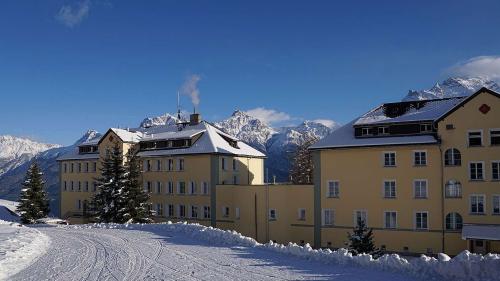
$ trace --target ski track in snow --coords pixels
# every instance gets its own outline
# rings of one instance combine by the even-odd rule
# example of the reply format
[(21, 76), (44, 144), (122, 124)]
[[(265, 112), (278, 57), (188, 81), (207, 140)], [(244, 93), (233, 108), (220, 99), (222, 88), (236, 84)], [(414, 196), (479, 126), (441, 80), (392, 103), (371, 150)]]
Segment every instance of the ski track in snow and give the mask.
[(251, 247), (237, 246), (230, 247), (195, 240), (178, 233), (165, 232), (158, 234), (150, 231), (115, 229), (78, 229), (65, 227), (37, 227), (37, 229), (49, 236), (52, 242), (49, 250), (34, 263), (8, 280), (368, 280), (415, 280), (414, 278), (404, 275), (349, 266), (331, 265)]

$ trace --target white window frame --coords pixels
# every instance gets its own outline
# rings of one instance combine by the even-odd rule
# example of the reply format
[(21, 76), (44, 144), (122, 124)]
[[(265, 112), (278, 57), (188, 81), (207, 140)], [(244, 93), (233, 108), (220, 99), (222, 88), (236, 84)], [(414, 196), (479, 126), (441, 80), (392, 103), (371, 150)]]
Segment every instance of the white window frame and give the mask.
[(364, 136), (370, 136), (374, 134), (370, 133), (370, 129), (372, 128), (369, 127), (362, 127), (361, 130), (361, 135)]
[(222, 209), (222, 217), (226, 217), (225, 218), (229, 217), (230, 210), (229, 207), (225, 206), (223, 206)]
[(207, 181), (203, 181), (202, 184), (202, 194), (205, 195), (210, 195), (210, 186), (208, 182)]
[[(490, 135), (489, 141), (489, 145), (492, 146), (498, 146), (498, 143), (497, 145), (493, 144), (492, 144), (491, 140), (492, 141), (493, 136), (492, 132), (495, 131), (496, 131), (500, 132), (500, 128), (490, 128), (489, 131), (489, 137)], [(499, 136), (500, 138), (500, 135)]]
[[(492, 197), (492, 215), (500, 215), (500, 194), (493, 194)], [(498, 201), (499, 211), (497, 212), (496, 213), (494, 209), (495, 207), (495, 201)]]
[(232, 160), (232, 165), (233, 171), (238, 171), (239, 169), (239, 163), (238, 159), (234, 158)]
[(378, 133), (378, 135), (388, 135), (389, 133), (389, 127), (387, 126), (381, 126), (383, 127), (378, 127), (377, 131)]
[[(469, 161), (468, 166), (468, 170), (469, 180), (472, 181), (482, 181), (486, 180), (486, 175), (485, 162), (483, 161)], [(473, 164), (481, 164), (482, 166), (482, 178), (480, 179), (472, 179), (471, 166)], [(476, 175), (477, 173), (477, 167), (476, 169)]]
[[(469, 197), (469, 214), (474, 215), (482, 215), (486, 214), (487, 207), (486, 200), (486, 195), (484, 194), (470, 194)], [(473, 197), (480, 198), (480, 197), (482, 198), (483, 206), (483, 212), (478, 212), (480, 211), (475, 212), (471, 209), (473, 209), (472, 202)], [(479, 209), (479, 201), (477, 201), (477, 209)]]
[(210, 210), (210, 206), (203, 206), (203, 218), (206, 219), (210, 219), (211, 217)]
[[(397, 155), (396, 151), (385, 151), (383, 152), (382, 153), (382, 163), (383, 167), (397, 167)], [(386, 154), (394, 154), (394, 165), (386, 165), (385, 158), (386, 158)]]
[(185, 159), (183, 158), (177, 158), (177, 171), (184, 171), (185, 169)]
[[(413, 182), (413, 198), (416, 199), (427, 199), (429, 195), (429, 187), (428, 180), (426, 179), (414, 179)], [(425, 196), (417, 196), (417, 183), (420, 183), (423, 182), (425, 183)], [(420, 187), (421, 189), (421, 186)]]
[(306, 209), (304, 208), (298, 208), (297, 219), (297, 220), (301, 221), (305, 221), (306, 219)]
[[(385, 210), (383, 213), (384, 229), (397, 229), (398, 225), (398, 212), (394, 210)], [(391, 226), (387, 226), (387, 216), (386, 218), (387, 213), (394, 213), (395, 215), (394, 227)]]
[(358, 213), (361, 214), (362, 214), (361, 216), (363, 219), (363, 215), (364, 213), (365, 226), (368, 226), (368, 211), (365, 209), (356, 209), (358, 210), (353, 210), (353, 226), (356, 227), (357, 225), (357, 221)]
[[(479, 147), (484, 146), (484, 134), (482, 129), (478, 129), (476, 130), (468, 130), (467, 133), (467, 143), (468, 147)], [(470, 133), (480, 133), (481, 143), (482, 144), (478, 146), (476, 145), (471, 146), (470, 143)]]
[(168, 211), (167, 216), (170, 217), (175, 217), (175, 206), (172, 204), (167, 204), (167, 213)]
[[(413, 165), (416, 167), (420, 167), (429, 165), (428, 164), (428, 155), (427, 150), (414, 150), (413, 153)], [(425, 156), (425, 162), (422, 164), (416, 163), (416, 153), (423, 153)], [(420, 155), (420, 157), (420, 162), (422, 159)]]
[[(185, 181), (178, 181), (177, 184), (177, 194), (184, 195), (186, 194), (186, 185)], [(184, 183), (184, 191), (182, 194), (181, 191), (181, 183)]]
[[(340, 186), (340, 184), (338, 180), (328, 180), (327, 183), (326, 197), (329, 198), (339, 198)], [(334, 189), (330, 190), (330, 184), (333, 184), (332, 188)], [(333, 191), (333, 192), (330, 191), (334, 190)]]
[(172, 195), (173, 193), (174, 195), (174, 182), (172, 181), (168, 181), (167, 183), (166, 194)]
[(168, 160), (167, 158), (167, 171), (174, 171), (175, 167), (175, 162), (173, 158), (169, 158)]
[(191, 195), (196, 195), (196, 182), (194, 181), (190, 181), (189, 183), (189, 187), (188, 194)]
[[(322, 214), (321, 212), (322, 218), (322, 226), (333, 226), (335, 222), (334, 217), (334, 213), (335, 215), (334, 209), (327, 208), (323, 208), (325, 209), (322, 209)], [(330, 215), (330, 220), (327, 224), (326, 217), (326, 213), (329, 213)]]
[(221, 157), (221, 169), (222, 171), (226, 171), (227, 169), (227, 161), (226, 157)]
[[(199, 210), (198, 212), (199, 209), (197, 205), (191, 205), (189, 209), (190, 209), (190, 218), (198, 218), (199, 214)], [(196, 211), (196, 215), (193, 214), (193, 210), (195, 209)]]
[[(491, 163), (491, 180), (494, 181), (500, 181), (500, 160), (492, 160)], [(493, 167), (495, 164), (498, 165), (497, 170), (497, 174), (494, 173), (494, 167)], [(496, 179), (495, 177), (496, 175)]]
[[(427, 211), (414, 211), (414, 229), (417, 230), (429, 230), (429, 212)], [(421, 227), (421, 228), (418, 227), (417, 218), (417, 214), (420, 214), (418, 213), (426, 214), (426, 228)]]
[(158, 181), (156, 184), (156, 189), (155, 187), (156, 194), (162, 194), (162, 189), (163, 185), (162, 187), (162, 182)]
[[(397, 198), (397, 181), (394, 179), (385, 179), (382, 183), (382, 195), (384, 199), (393, 199)], [(394, 196), (386, 196), (386, 182), (394, 183)], [(390, 191), (392, 191), (391, 189)]]
[(163, 204), (159, 203), (157, 203), (156, 206), (156, 216), (163, 216)]
[[(185, 218), (187, 217), (186, 214), (187, 216), (186, 211), (186, 205), (180, 204), (178, 206), (178, 217), (181, 218)], [(182, 214), (181, 210), (183, 210), (183, 213), (185, 214)]]
[(238, 220), (240, 219), (240, 209), (239, 207), (235, 207), (235, 219)]

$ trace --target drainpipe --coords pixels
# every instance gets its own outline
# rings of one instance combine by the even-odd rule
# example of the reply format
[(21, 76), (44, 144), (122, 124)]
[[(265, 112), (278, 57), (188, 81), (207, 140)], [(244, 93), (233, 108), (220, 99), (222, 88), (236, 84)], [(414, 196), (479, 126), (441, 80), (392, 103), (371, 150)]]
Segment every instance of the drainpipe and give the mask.
[(441, 214), (442, 224), (441, 228), (442, 236), (442, 248), (441, 252), (444, 253), (445, 251), (445, 223), (444, 204), (445, 200), (444, 199), (445, 188), (444, 177), (444, 161), (443, 156), (442, 143), (440, 139), (439, 141), (440, 162), (440, 166), (441, 186)]

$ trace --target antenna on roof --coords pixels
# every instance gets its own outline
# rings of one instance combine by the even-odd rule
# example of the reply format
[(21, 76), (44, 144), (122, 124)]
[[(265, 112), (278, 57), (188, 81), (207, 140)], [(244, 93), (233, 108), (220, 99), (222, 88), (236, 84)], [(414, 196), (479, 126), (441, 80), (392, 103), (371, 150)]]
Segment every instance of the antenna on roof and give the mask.
[(178, 90), (177, 92), (177, 116), (179, 123), (181, 118), (180, 113), (180, 95)]

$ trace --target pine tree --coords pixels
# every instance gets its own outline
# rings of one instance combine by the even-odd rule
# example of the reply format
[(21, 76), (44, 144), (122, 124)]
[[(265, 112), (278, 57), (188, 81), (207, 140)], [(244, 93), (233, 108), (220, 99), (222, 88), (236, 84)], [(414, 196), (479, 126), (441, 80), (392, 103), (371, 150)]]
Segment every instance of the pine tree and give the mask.
[(45, 190), (43, 178), (42, 179), (43, 174), (35, 161), (29, 168), (26, 174), (25, 180), (22, 186), (23, 186), (20, 197), (20, 203), (17, 208), (17, 210), (21, 215), (21, 222), (27, 224), (35, 223), (37, 219), (46, 218), (50, 210), (49, 207), (49, 201)]
[(92, 207), (95, 212), (94, 217), (97, 222), (102, 222), (106, 223), (113, 222), (119, 222), (119, 211), (121, 208), (121, 195), (126, 184), (127, 178), (122, 151), (117, 143), (112, 149), (107, 151), (106, 156), (102, 162), (101, 175), (100, 177), (96, 179), (98, 190), (92, 200)]
[(141, 171), (139, 161), (137, 154), (130, 150), (127, 156), (126, 171), (127, 169), (127, 179), (122, 193), (120, 205), (121, 205), (118, 216), (118, 220), (123, 223), (127, 222), (132, 223), (152, 223), (151, 215), (151, 211), (147, 208), (149, 196), (143, 189), (139, 179)]
[(308, 148), (309, 146), (313, 144), (319, 139), (314, 136), (307, 135), (304, 141), (298, 146), (296, 150), (293, 154), (291, 158), (292, 166), (290, 170), (290, 174), (291, 182), (295, 184), (310, 184), (313, 180), (313, 162), (311, 153)]
[(349, 251), (354, 255), (363, 254), (361, 253), (371, 254), (376, 257), (380, 256), (381, 253), (380, 250), (375, 247), (373, 240), (373, 233), (372, 229), (368, 229), (366, 225), (364, 219), (358, 218), (357, 222), (357, 226), (353, 229), (353, 233), (348, 233), (349, 244), (348, 245)]

